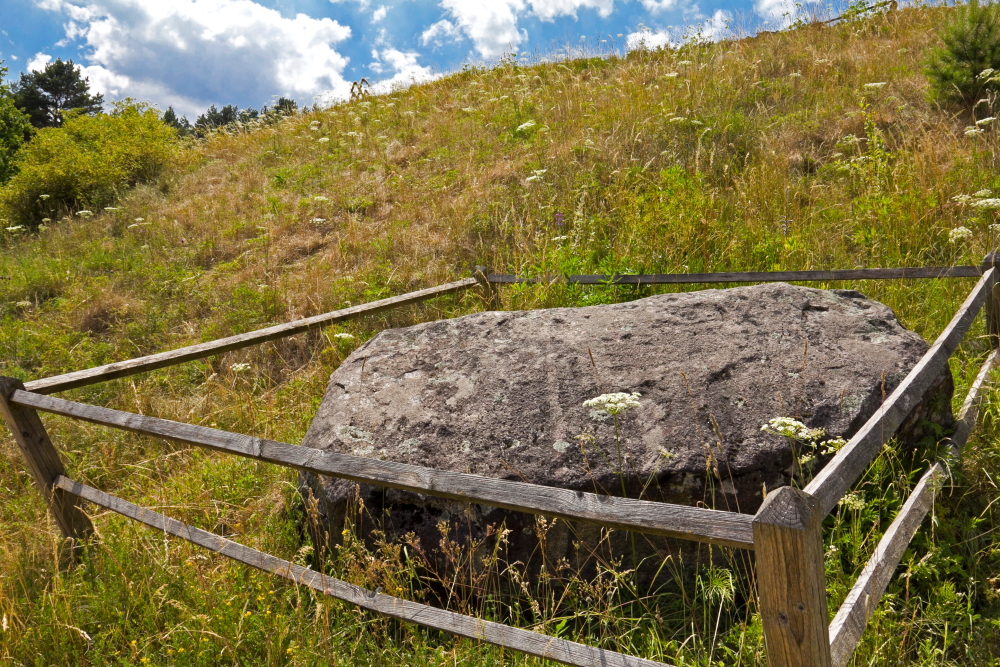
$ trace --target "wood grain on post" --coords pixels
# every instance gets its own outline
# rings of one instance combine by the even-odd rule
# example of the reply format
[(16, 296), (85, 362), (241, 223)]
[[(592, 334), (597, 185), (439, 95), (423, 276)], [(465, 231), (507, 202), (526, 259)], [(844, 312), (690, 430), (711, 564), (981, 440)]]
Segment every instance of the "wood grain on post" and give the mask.
[(756, 560), (756, 580), (769, 667), (830, 667), (831, 663), (826, 599), (822, 526), (824, 514), (817, 499), (802, 491), (787, 486), (770, 492), (753, 520), (753, 526)]
[[(994, 349), (1000, 346), (1000, 296), (997, 292), (997, 281), (994, 279), (994, 284), (986, 303), (985, 308), (987, 331)], [(982, 270), (984, 274), (991, 269), (993, 269), (1000, 265), (1000, 253), (992, 252), (983, 259)]]
[(89, 519), (79, 508), (75, 497), (54, 486), (56, 481), (65, 471), (61, 460), (50, 439), (36, 411), (28, 407), (16, 405), (9, 400), (16, 390), (23, 389), (23, 383), (17, 379), (0, 376), (0, 410), (13, 435), (19, 449), (63, 536), (75, 540), (85, 540), (92, 532), (92, 526)]
[(28, 391), (45, 394), (71, 389), (158, 369), (263, 343), (344, 321), (394, 308), (419, 302), (466, 289), (477, 284), (476, 278), (467, 278), (462, 280), (393, 297), (250, 332), (165, 352), (28, 382), (26, 386)]
[(996, 271), (1000, 269), (991, 268), (985, 272), (939, 337), (898, 386), (862, 427), (803, 490), (819, 499), (824, 516), (832, 510), (871, 462), (886, 440), (891, 437), (944, 369), (994, 287)]
[(127, 517), (257, 569), (280, 576), (329, 596), (345, 601), (374, 612), (542, 658), (580, 667), (669, 667), (662, 663), (635, 657), (468, 616), (386, 595), (356, 586), (194, 527), (61, 476), (56, 483), (60, 489)]
[(18, 390), (11, 398), (12, 403), (128, 431), (233, 454), (324, 475), (466, 502), (475, 502), (511, 510), (586, 522), (613, 528), (705, 542), (737, 548), (753, 549), (754, 541), (751, 515), (688, 506), (617, 497), (443, 470), (331, 452), (105, 408)]

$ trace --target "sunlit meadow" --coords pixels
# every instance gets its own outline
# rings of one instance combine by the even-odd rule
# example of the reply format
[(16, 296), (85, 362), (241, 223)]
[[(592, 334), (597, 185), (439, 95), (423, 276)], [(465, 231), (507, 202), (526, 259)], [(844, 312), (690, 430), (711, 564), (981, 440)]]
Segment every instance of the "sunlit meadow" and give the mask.
[[(492, 69), (471, 68), (436, 82), (184, 143), (152, 182), (114, 193), (114, 205), (60, 208), (36, 197), (38, 218), (0, 233), (0, 373), (31, 379), (212, 339), (448, 281), (471, 273), (473, 265), (527, 276), (977, 264), (997, 242), (1000, 144), (992, 98), (970, 110), (933, 102), (921, 67), (948, 9), (916, 8), (718, 43), (542, 64), (509, 57)], [(74, 568), (59, 567), (58, 535), (9, 435), (0, 437), (0, 654), (9, 665), (453, 665), (536, 664), (540, 661), (367, 614), (102, 512), (94, 517), (100, 538)], [(456, 549), (450, 573), (434, 573), (402, 545), (386, 544), (371, 553), (351, 530), (337, 553), (319, 557), (303, 524), (295, 472), (46, 416), (45, 421), (74, 478), (295, 562), (325, 567), (352, 582), (677, 665), (765, 664), (748, 554), (725, 551), (712, 567), (681, 577), (667, 590), (641, 591), (609, 562), (594, 581), (557, 569), (533, 583), (495, 558), (474, 569)], [(1000, 464), (996, 416), (1000, 399), (989, 391), (981, 429), (904, 560), (856, 655), (854, 665), (986, 665), (1000, 656), (1000, 540), (994, 537)], [(353, 348), (381, 329), (483, 310), (488, 296), (475, 290), (328, 330), (68, 393), (87, 402), (291, 442), (301, 440), (331, 372)], [(888, 447), (827, 523), (827, 572), (832, 614), (936, 447), (910, 454)], [(908, 327), (933, 340), (972, 286), (970, 279), (837, 283), (888, 303)], [(570, 287), (558, 283), (500, 288), (504, 309), (607, 303), (653, 294), (654, 288)], [(981, 323), (953, 361), (959, 397), (988, 349)]]

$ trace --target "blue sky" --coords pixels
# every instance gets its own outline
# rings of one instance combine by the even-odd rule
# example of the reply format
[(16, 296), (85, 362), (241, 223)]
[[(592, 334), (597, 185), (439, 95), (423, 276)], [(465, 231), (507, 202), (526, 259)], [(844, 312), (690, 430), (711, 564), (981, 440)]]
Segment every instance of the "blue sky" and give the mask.
[(453, 72), (466, 64), (490, 64), (509, 51), (541, 57), (559, 57), (568, 47), (572, 52), (622, 50), (676, 43), (694, 30), (709, 40), (786, 24), (792, 0), (140, 0), (0, 0), (0, 55), (13, 76), (59, 57), (81, 64), (94, 89), (110, 100), (128, 96), (153, 102), (163, 109), (170, 106), (192, 118), (211, 104), (261, 107), (277, 96), (293, 97), (302, 105), (345, 98), (352, 82), (366, 76), (380, 91)]

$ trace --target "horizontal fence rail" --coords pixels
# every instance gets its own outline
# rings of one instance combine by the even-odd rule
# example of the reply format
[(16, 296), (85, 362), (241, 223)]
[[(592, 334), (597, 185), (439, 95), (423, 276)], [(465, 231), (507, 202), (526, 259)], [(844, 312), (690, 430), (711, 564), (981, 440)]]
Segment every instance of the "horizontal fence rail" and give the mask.
[(475, 277), (461, 280), (381, 300), (306, 318), (246, 333), (156, 354), (33, 381), (26, 383), (26, 389), (36, 393), (48, 394), (124, 377), (263, 343), (378, 312), (419, 302), (463, 290), (479, 284)]
[(560, 282), (589, 285), (640, 285), (752, 282), (794, 282), (924, 278), (957, 278), (980, 277), (983, 271), (979, 266), (947, 266), (936, 267), (871, 268), (865, 269), (787, 271), (763, 272), (730, 272), (667, 274), (632, 274), (556, 276), (531, 278), (507, 274), (485, 274), (486, 282), (494, 284), (531, 284)]
[(819, 499), (824, 513), (828, 514), (872, 461), (886, 439), (892, 435), (910, 412), (920, 401), (930, 385), (946, 367), (949, 359), (958, 346), (993, 289), (996, 268), (990, 268), (981, 278), (946, 328), (917, 364), (864, 425), (803, 490)]
[(63, 491), (156, 529), (250, 566), (311, 588), (325, 595), (339, 599), (377, 613), (550, 660), (578, 667), (670, 667), (662, 663), (635, 657), (468, 616), (386, 595), (359, 587), (268, 554), (133, 504), (61, 475), (54, 485)]
[[(866, 626), (890, 582), (905, 551), (932, 505), (939, 484), (947, 475), (945, 464), (937, 461), (921, 478), (879, 543), (875, 551), (831, 623), (829, 632), (833, 667), (844, 667), (851, 658)], [(986, 360), (968, 392), (959, 415), (951, 442), (956, 454), (963, 449), (977, 419), (983, 388), (999, 354), (994, 350)]]
[(319, 474), (462, 501), (473, 502), (519, 511), (597, 524), (608, 527), (753, 550), (752, 516), (710, 509), (610, 496), (441, 470), (325, 451), (95, 406), (18, 390), (10, 396), (9, 403), (119, 429), (238, 455)]

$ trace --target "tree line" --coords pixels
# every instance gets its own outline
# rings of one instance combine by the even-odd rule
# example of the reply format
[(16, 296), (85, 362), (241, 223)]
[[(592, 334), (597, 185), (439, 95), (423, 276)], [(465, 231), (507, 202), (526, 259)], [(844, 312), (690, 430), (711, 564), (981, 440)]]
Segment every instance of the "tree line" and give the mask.
[[(71, 60), (55, 59), (40, 70), (20, 74), (19, 79), (11, 84), (6, 83), (8, 70), (0, 60), (0, 184), (7, 182), (15, 172), (14, 156), (25, 143), (30, 142), (38, 130), (61, 127), (67, 118), (83, 115), (96, 116), (104, 111), (104, 95), (91, 93), (89, 81), (83, 74), (81, 68)], [(214, 129), (243, 124), (256, 120), (271, 121), (278, 117), (294, 113), (297, 109), (296, 101), (281, 97), (271, 106), (265, 106), (258, 110), (251, 107), (241, 109), (232, 103), (219, 109), (214, 105), (198, 116), (193, 124), (185, 117), (179, 117), (171, 106), (162, 115), (162, 121), (182, 136), (204, 136)]]

